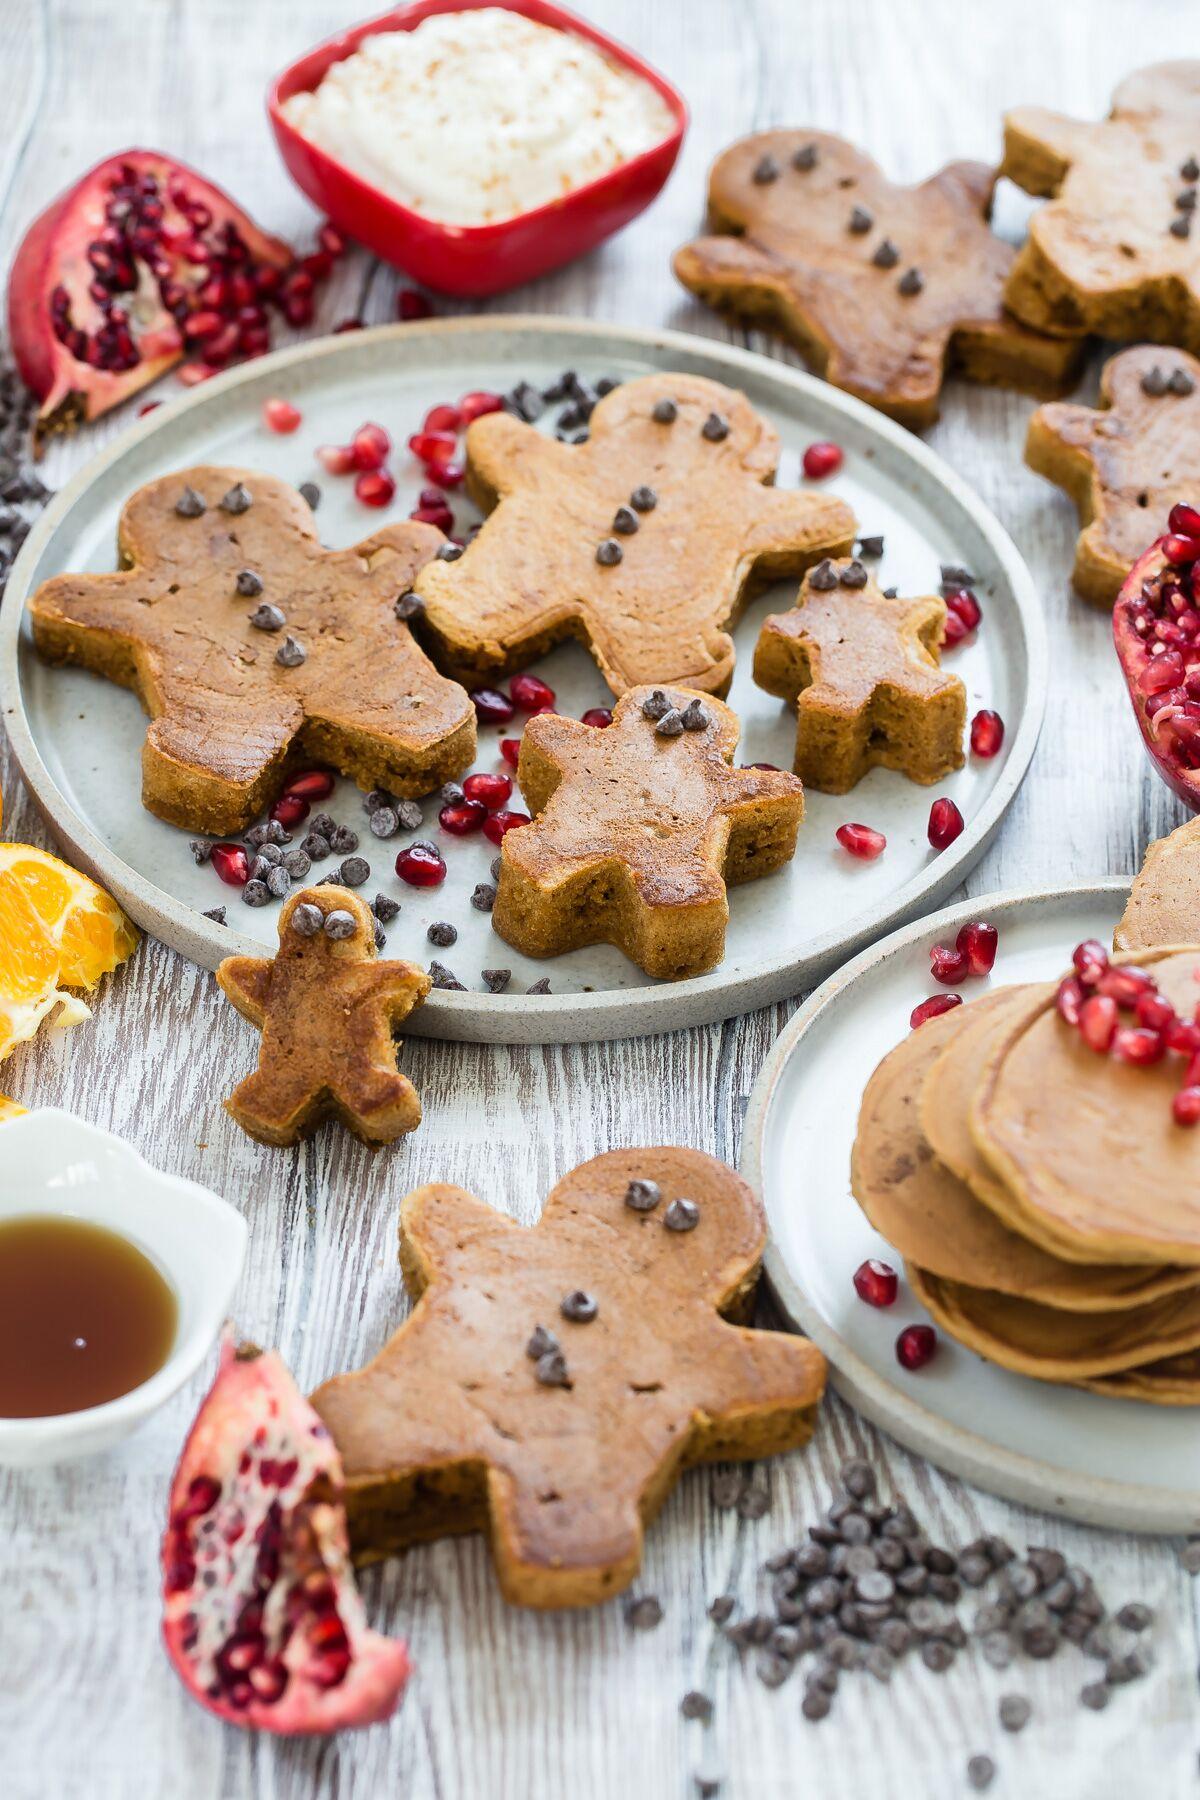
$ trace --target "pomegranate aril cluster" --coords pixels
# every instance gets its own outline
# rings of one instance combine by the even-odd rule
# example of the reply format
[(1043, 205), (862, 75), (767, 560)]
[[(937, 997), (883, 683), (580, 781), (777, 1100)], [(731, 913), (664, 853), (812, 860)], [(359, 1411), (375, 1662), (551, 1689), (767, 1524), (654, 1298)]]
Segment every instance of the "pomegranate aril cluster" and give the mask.
[(1110, 1056), (1136, 1067), (1155, 1066), (1171, 1053), (1185, 1059), (1183, 1079), (1172, 1105), (1176, 1123), (1189, 1127), (1200, 1121), (1200, 1003), (1190, 1019), (1180, 1017), (1171, 1003), (1161, 994), (1150, 971), (1133, 964), (1113, 965), (1104, 946), (1097, 940), (1086, 940), (1075, 947), (1072, 956), (1074, 973), (1059, 982), (1055, 1004), (1062, 1019), (1077, 1030), (1086, 1045), (1098, 1055)]
[(1171, 509), (1162, 549), (1168, 565), (1142, 582), (1140, 593), (1125, 600), (1126, 618), (1148, 654), (1135, 679), (1149, 725), (1157, 732), (1168, 732), (1172, 749), (1184, 769), (1200, 769), (1200, 510), (1181, 502)]
[(964, 979), (984, 977), (993, 969), (998, 947), (998, 933), (995, 927), (984, 921), (970, 921), (960, 929), (953, 947), (937, 944), (930, 949), (931, 972), (937, 981), (952, 987)]

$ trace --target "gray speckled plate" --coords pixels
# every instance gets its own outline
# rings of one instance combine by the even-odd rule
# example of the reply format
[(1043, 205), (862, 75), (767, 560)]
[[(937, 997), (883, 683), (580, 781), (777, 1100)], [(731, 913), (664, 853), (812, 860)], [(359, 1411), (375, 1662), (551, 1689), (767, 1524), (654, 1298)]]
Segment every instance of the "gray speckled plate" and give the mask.
[[(909, 1447), (996, 1494), (1094, 1525), (1151, 1533), (1200, 1530), (1200, 1448), (1195, 1409), (1125, 1401), (1016, 1375), (984, 1360), (944, 1335), (936, 1358), (917, 1375), (897, 1365), (893, 1347), (899, 1329), (926, 1316), (903, 1285), (895, 1305), (881, 1312), (857, 1299), (852, 1273), (865, 1258), (878, 1256), (898, 1267), (900, 1258), (872, 1228), (849, 1192), (850, 1155), (864, 1086), (880, 1059), (905, 1035), (912, 1006), (938, 987), (929, 974), (929, 947), (951, 941), (966, 919), (987, 918), (1000, 929), (994, 983), (1047, 980), (1060, 974), (1074, 945), (1088, 936), (1108, 942), (1125, 903), (1128, 883), (1115, 879), (1052, 893), (1022, 893), (973, 899), (898, 931), (851, 962), (813, 994), (779, 1037), (755, 1084), (745, 1120), (741, 1169), (764, 1198), (771, 1234), (765, 1262), (768, 1279), (790, 1321), (814, 1340), (830, 1359), (832, 1383), (857, 1409)], [(963, 994), (983, 993), (989, 984), (969, 982)]]
[[(210, 968), (229, 952), (253, 953), (276, 938), (276, 908), (253, 911), (189, 856), (186, 837), (140, 807), (140, 748), (146, 721), (133, 695), (82, 672), (45, 668), (33, 653), (22, 617), (26, 595), (45, 577), (67, 569), (111, 569), (119, 505), (143, 481), (195, 462), (230, 462), (321, 485), (320, 527), (328, 544), (348, 544), (410, 509), (422, 476), (402, 445), (430, 405), (476, 388), (507, 388), (524, 376), (543, 386), (566, 367), (593, 379), (675, 368), (740, 387), (783, 436), (782, 486), (800, 483), (799, 454), (814, 439), (836, 439), (846, 450), (845, 468), (830, 485), (856, 509), (862, 531), (886, 536), (880, 581), (909, 593), (936, 591), (940, 562), (964, 564), (978, 575), (984, 625), (951, 659), (968, 687), (969, 711), (994, 706), (1009, 728), (1001, 757), (969, 765), (932, 792), (952, 794), (968, 824), (951, 849), (935, 857), (924, 836), (932, 791), (878, 770), (844, 798), (810, 793), (797, 857), (785, 871), (732, 891), (726, 959), (714, 973), (670, 985), (654, 983), (609, 945), (538, 963), (511, 952), (468, 901), (496, 852), (484, 839), (441, 839), (451, 873), (440, 890), (405, 888), (391, 869), (402, 840), (380, 845), (368, 836), (358, 793), (343, 782), (328, 809), (360, 831), (373, 871), (367, 895), (383, 889), (403, 902), (388, 935), (388, 952), (426, 962), (435, 953), (471, 991), (434, 993), (411, 1024), (426, 1035), (506, 1041), (594, 1040), (718, 1020), (807, 987), (846, 955), (952, 891), (987, 846), (1027, 769), (1041, 724), (1046, 680), (1045, 627), (1030, 575), (1006, 533), (954, 473), (920, 441), (838, 390), (780, 364), (682, 334), (639, 331), (538, 317), (434, 322), (346, 334), (265, 357), (155, 411), (81, 471), (47, 508), (16, 563), (0, 620), (0, 694), (16, 755), (39, 808), (65, 851), (104, 883), (145, 929)], [(752, 605), (737, 627), (738, 667), (730, 698), (744, 725), (739, 759), (791, 766), (794, 714), (751, 683), (752, 650), (762, 618), (794, 600), (795, 583), (779, 586)], [(313, 456), (318, 444), (343, 442), (365, 418), (378, 419), (393, 436), (398, 493), (391, 510), (369, 511), (354, 500), (350, 481), (326, 477)], [(571, 642), (537, 665), (557, 693), (559, 711), (575, 715), (610, 698), (585, 650)], [(884, 830), (889, 848), (875, 864), (854, 863), (835, 843), (835, 827), (852, 818)], [(303, 409), (303, 426), (291, 437), (272, 435), (261, 422), (261, 404), (281, 394)], [(425, 930), (436, 919), (450, 919), (460, 931), (454, 950), (432, 952)], [(511, 967), (511, 992), (499, 997), (480, 991), (483, 967)], [(481, 727), (478, 768), (500, 768), (497, 730)], [(222, 901), (230, 906), (228, 928), (201, 916)], [(545, 975), (552, 995), (527, 998), (524, 988)], [(432, 804), (420, 835), (439, 836)]]

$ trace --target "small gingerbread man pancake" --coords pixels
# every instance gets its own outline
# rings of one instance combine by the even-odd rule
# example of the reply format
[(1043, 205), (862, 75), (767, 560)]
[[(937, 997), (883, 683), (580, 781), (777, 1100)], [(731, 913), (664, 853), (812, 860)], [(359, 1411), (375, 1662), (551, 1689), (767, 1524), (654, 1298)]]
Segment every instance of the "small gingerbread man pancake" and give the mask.
[(1007, 303), (1018, 316), (1038, 329), (1066, 334), (1092, 332), (1109, 338), (1172, 343), (1200, 353), (1200, 226), (1195, 219), (1200, 180), (1200, 61), (1179, 60), (1151, 66), (1128, 77), (1115, 92), (1108, 120), (1083, 123), (1039, 107), (1020, 108), (1006, 114), (1004, 159), (1000, 171), (1031, 194), (1052, 197), (1031, 219), (1028, 239), (1016, 256), (1005, 290)]
[(415, 1542), (463, 1531), (486, 1530), (504, 1596), (511, 1602), (542, 1608), (588, 1605), (628, 1587), (640, 1565), (644, 1532), (683, 1469), (703, 1461), (765, 1457), (808, 1442), (824, 1382), (824, 1358), (805, 1339), (730, 1322), (749, 1318), (767, 1230), (761, 1206), (746, 1183), (710, 1156), (680, 1148), (611, 1151), (576, 1168), (551, 1191), (538, 1224), (528, 1230), (456, 1186), (429, 1185), (407, 1195), (400, 1212), (400, 1258), (416, 1308), (371, 1364), (326, 1382), (312, 1398), (342, 1454), (352, 1546), (359, 1560), (377, 1560)]
[(225, 1106), (246, 1133), (264, 1143), (286, 1147), (309, 1135), (324, 1118), (333, 1116), (370, 1146), (382, 1145), (418, 1127), (421, 1105), (411, 1081), (398, 1071), (394, 1028), (422, 1003), (431, 986), (430, 977), (414, 964), (377, 959), (374, 915), (358, 895), (329, 883), (290, 895), (279, 916), (280, 947), (274, 959), (229, 956), (217, 968), (217, 979), (228, 1000), (263, 1033), (258, 1069), (241, 1082)]
[(474, 755), (475, 712), (462, 688), (438, 674), (395, 614), (395, 603), (445, 540), (436, 529), (411, 520), (389, 525), (349, 550), (323, 549), (306, 500), (281, 480), (237, 469), (197, 467), (146, 484), (125, 503), (119, 525), (120, 572), (66, 574), (43, 583), (29, 602), (35, 645), (49, 661), (77, 663), (136, 691), (152, 718), (143, 749), (143, 805), (168, 822), (216, 836), (242, 831), (280, 790), (291, 758), (328, 763), (366, 788), (378, 786), (402, 796), (421, 794), (468, 767)]
[(1085, 526), (1077, 541), (1073, 583), (1080, 595), (1097, 605), (1111, 606), (1129, 570), (1154, 537), (1160, 521), (1178, 501), (1193, 503), (1200, 492), (1200, 362), (1185, 352), (1140, 345), (1110, 358), (1102, 374), (1099, 409), (1059, 402), (1039, 408), (1030, 419), (1025, 450), (1026, 464), (1070, 494)]
[(709, 176), (708, 207), (713, 233), (681, 247), (673, 263), (682, 284), (713, 305), (774, 323), (797, 344), (821, 375), (915, 430), (935, 421), (943, 379), (948, 373), (1045, 397), (1067, 391), (1080, 358), (1080, 349), (1024, 327), (1003, 305), (1003, 287), (1015, 252), (987, 227), (995, 171), (980, 163), (953, 163), (915, 187), (893, 185), (870, 158), (840, 138), (821, 132), (774, 129), (739, 140), (718, 158)]
[(727, 705), (689, 690), (642, 687), (623, 696), (607, 729), (544, 713), (529, 720), (522, 739), (517, 781), (536, 819), (504, 836), (492, 926), (508, 943), (530, 956), (546, 956), (598, 942), (612, 942), (650, 975), (675, 980), (705, 971), (722, 960), (728, 914), (726, 886), (770, 873), (792, 858), (803, 811), (801, 783), (781, 771), (731, 768), (740, 727)]
[(469, 684), (523, 667), (570, 634), (584, 638), (614, 694), (645, 682), (670, 682), (720, 694), (729, 689), (735, 652), (727, 630), (753, 587), (804, 569), (823, 555), (850, 547), (856, 526), (852, 512), (828, 495), (780, 490), (772, 485), (780, 454), (779, 437), (741, 394), (701, 377), (658, 373), (622, 384), (596, 405), (586, 445), (561, 444), (504, 412), (474, 420), (467, 434), (467, 485), (472, 497), (490, 516), (459, 560), (426, 564), (414, 586), (425, 608), (423, 628), (442, 666)]
[(966, 697), (962, 680), (939, 667), (938, 654), (946, 618), (946, 603), (934, 596), (909, 599), (886, 597), (858, 561), (824, 563), (805, 577), (795, 609), (766, 619), (755, 652), (754, 679), (764, 690), (797, 704), (797, 732), (794, 768), (805, 784), (830, 793), (845, 793), (876, 765), (896, 770), (925, 785), (962, 766)]

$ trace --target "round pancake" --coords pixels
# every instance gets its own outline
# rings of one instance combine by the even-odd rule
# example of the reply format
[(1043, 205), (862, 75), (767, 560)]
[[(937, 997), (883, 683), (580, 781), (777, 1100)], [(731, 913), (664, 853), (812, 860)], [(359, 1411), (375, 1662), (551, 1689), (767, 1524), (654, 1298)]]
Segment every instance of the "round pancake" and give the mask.
[(1200, 1404), (1200, 1351), (1191, 1351), (1119, 1373), (1082, 1381), (1078, 1385), (1092, 1391), (1116, 1398), (1138, 1400), (1153, 1404), (1179, 1406)]
[(1200, 942), (1200, 817), (1196, 817), (1149, 846), (1141, 870), (1133, 883), (1127, 906), (1113, 936), (1116, 950), (1133, 950), (1145, 947), (1179, 945)]
[[(994, 1048), (968, 1113), (972, 1136), (1014, 1209), (1004, 1216), (1015, 1228), (1042, 1236), (1048, 1230), (1074, 1245), (1079, 1260), (1200, 1266), (1200, 1132), (1175, 1125), (1171, 1103), (1184, 1075), (1184, 1059), (1172, 1054), (1153, 1067), (1134, 1067), (1114, 1057), (1096, 1055), (1059, 1016), (1051, 1000), (1028, 1026)], [(1200, 1000), (1200, 948), (1144, 952), (1129, 960), (1151, 967), (1162, 994), (1189, 1018)]]
[(869, 1221), (905, 1259), (932, 1273), (975, 1286), (1019, 1295), (1067, 1310), (1096, 1311), (1134, 1306), (1200, 1282), (1198, 1270), (1065, 1263), (1005, 1227), (954, 1173), (935, 1158), (920, 1129), (917, 1101), (930, 1068), (975, 1018), (994, 1017), (1011, 991), (1002, 989), (926, 1022), (900, 1043), (879, 1065), (865, 1088), (851, 1161), (851, 1190)]
[(972, 1287), (931, 1274), (912, 1264), (905, 1264), (910, 1287), (938, 1325), (966, 1347), (1008, 1370), (1046, 1381), (1072, 1382), (1128, 1371), (1200, 1347), (1200, 1291), (1193, 1289), (1134, 1308), (1090, 1314), (1064, 1311), (1014, 1296)]

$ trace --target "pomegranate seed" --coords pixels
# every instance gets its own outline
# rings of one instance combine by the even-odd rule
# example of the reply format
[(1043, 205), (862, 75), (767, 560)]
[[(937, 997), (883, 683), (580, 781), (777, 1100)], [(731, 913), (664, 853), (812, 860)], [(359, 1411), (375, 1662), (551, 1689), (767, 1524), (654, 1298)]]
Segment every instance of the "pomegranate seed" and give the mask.
[(1170, 511), (1168, 525), (1171, 533), (1200, 539), (1200, 512), (1194, 507), (1185, 503), (1177, 503)]
[(966, 978), (971, 973), (968, 955), (963, 950), (943, 945), (934, 945), (930, 951), (930, 963), (932, 976), (946, 986), (952, 986)]
[(437, 506), (421, 505), (413, 509), (409, 516), (413, 520), (433, 525), (448, 535), (454, 522), (452, 512), (444, 501)]
[(316, 455), (325, 470), (332, 475), (347, 475), (356, 468), (354, 453), (350, 446), (323, 445), (317, 449)]
[(298, 408), (285, 400), (273, 397), (265, 402), (262, 410), (264, 422), (271, 431), (281, 434), (290, 434), (298, 428), (302, 421), (302, 415)]
[(426, 842), (417, 842), (399, 853), (396, 859), (395, 872), (404, 882), (417, 887), (435, 887), (443, 882), (447, 873), (445, 861), (435, 846)]
[(1079, 1014), (1079, 1029), (1085, 1043), (1098, 1054), (1107, 1054), (1112, 1044), (1118, 1023), (1118, 1009), (1115, 1001), (1107, 996), (1093, 994), (1084, 1003)]
[(962, 995), (955, 993), (949, 994), (932, 995), (916, 1006), (910, 1015), (910, 1029), (916, 1029), (930, 1019), (942, 1015), (962, 1003)]
[(1192, 564), (1200, 557), (1200, 537), (1185, 536), (1172, 533), (1163, 540), (1163, 551), (1168, 560), (1173, 564), (1179, 565)]
[(1115, 1056), (1135, 1066), (1146, 1066), (1160, 1062), (1166, 1053), (1166, 1046), (1161, 1033), (1141, 1027), (1122, 1027), (1117, 1030), (1113, 1039), (1112, 1049)]
[(336, 259), (343, 255), (345, 250), (345, 240), (340, 231), (327, 220), (320, 228), (318, 234), (318, 240), (322, 249), (329, 258)]
[(427, 297), (414, 288), (406, 287), (400, 289), (397, 295), (396, 309), (398, 319), (406, 323), (427, 318), (433, 315), (433, 306)]
[(1176, 1017), (1168, 1023), (1164, 1029), (1164, 1040), (1168, 1049), (1191, 1057), (1200, 1051), (1200, 1025), (1180, 1019)]
[(1131, 967), (1108, 968), (1099, 978), (1096, 984), (1099, 993), (1112, 999), (1120, 1008), (1134, 1008), (1142, 996), (1155, 992), (1152, 978), (1139, 968)]
[(249, 862), (246, 850), (240, 845), (228, 843), (219, 843), (212, 847), (210, 861), (220, 880), (231, 886), (244, 886), (249, 879)]
[(510, 683), (510, 693), (514, 705), (522, 711), (533, 713), (553, 708), (556, 700), (555, 691), (539, 678), (529, 673), (523, 673), (513, 677)]
[(512, 795), (513, 785), (511, 778), (501, 773), (481, 773), (470, 774), (462, 783), (464, 794), (469, 801), (478, 802), (491, 811), (503, 807)]
[(1151, 657), (1137, 679), (1139, 689), (1147, 696), (1153, 696), (1182, 683), (1186, 675), (1186, 669), (1181, 655), (1176, 650), (1168, 650), (1160, 654)]
[(981, 620), (981, 609), (974, 593), (967, 589), (959, 589), (945, 598), (948, 611), (954, 613), (970, 631), (977, 628)]
[(1200, 1086), (1186, 1086), (1178, 1091), (1173, 1098), (1172, 1109), (1175, 1122), (1182, 1126), (1191, 1127), (1200, 1122)]
[(350, 446), (356, 469), (369, 472), (381, 469), (391, 450), (391, 440), (387, 432), (378, 424), (366, 423), (355, 433)]
[(933, 850), (942, 851), (958, 838), (964, 828), (964, 821), (961, 812), (952, 800), (943, 797), (934, 801), (931, 807), (928, 824), (928, 840)]
[(454, 456), (457, 451), (457, 442), (454, 436), (446, 433), (427, 431), (413, 433), (408, 439), (408, 447), (414, 456), (424, 463), (429, 464), (439, 459), (445, 461)]
[(439, 810), (439, 822), (443, 829), (454, 835), (466, 836), (479, 830), (488, 816), (486, 807), (477, 801), (465, 799), (461, 802), (449, 802)]
[(215, 310), (207, 309), (191, 313), (186, 320), (186, 335), (189, 341), (203, 343), (211, 339), (223, 330), (226, 322), (221, 313)]
[(355, 316), (350, 316), (338, 322), (333, 328), (334, 335), (357, 331), (364, 329), (364, 322), (362, 318)]
[(871, 1306), (882, 1309), (892, 1305), (897, 1298), (898, 1288), (898, 1275), (893, 1267), (882, 1260), (871, 1258), (861, 1263), (854, 1273), (853, 1282), (858, 1297)]
[(499, 749), (501, 755), (514, 769), (518, 766), (521, 742), (520, 738), (502, 738), (500, 742)]
[(432, 407), (425, 416), (422, 427), (423, 432), (448, 433), (456, 433), (462, 429), (463, 416), (459, 408), (449, 404), (442, 403)]
[(840, 845), (851, 855), (862, 860), (875, 860), (886, 847), (886, 837), (880, 832), (862, 823), (856, 822), (847, 822), (836, 829), (835, 836)]
[(270, 811), (270, 817), (288, 829), (302, 822), (308, 815), (311, 809), (309, 801), (300, 794), (292, 793), (285, 793), (275, 802)]
[(483, 826), (484, 835), (493, 843), (499, 845), (508, 832), (531, 822), (528, 814), (522, 812), (500, 810), (487, 817)]
[(841, 468), (844, 460), (844, 454), (840, 446), (832, 442), (815, 442), (807, 447), (803, 454), (802, 463), (804, 475), (810, 479), (822, 479), (831, 475)]
[(1086, 996), (1083, 986), (1078, 977), (1067, 977), (1060, 982), (1056, 996), (1056, 1007), (1063, 1019), (1072, 1026), (1077, 1025)]
[(902, 1330), (896, 1339), (895, 1350), (896, 1358), (902, 1367), (911, 1372), (919, 1370), (928, 1364), (936, 1354), (938, 1347), (937, 1335), (933, 1327), (928, 1325), (911, 1325)]
[(301, 798), (310, 802), (326, 798), (334, 791), (335, 777), (330, 771), (319, 769), (312, 769), (297, 773), (285, 782), (282, 792), (284, 796)]
[(759, 761), (741, 765), (745, 768), (771, 772), (780, 772), (780, 766), (766, 761)]
[(1162, 1034), (1175, 1022), (1176, 1016), (1173, 1006), (1162, 995), (1155, 992), (1147, 992), (1139, 997), (1135, 1005), (1135, 1014), (1138, 1024), (1149, 1030)]
[(1005, 726), (999, 713), (988, 709), (981, 709), (972, 720), (970, 735), (971, 753), (981, 758), (993, 758), (1002, 748)]
[(940, 649), (954, 648), (969, 635), (969, 628), (956, 612), (948, 611), (946, 617), (940, 642)]
[(973, 921), (963, 926), (957, 935), (956, 946), (967, 957), (969, 974), (980, 977), (990, 972), (994, 965), (998, 947), (998, 930), (990, 924), (980, 921)]
[(1094, 986), (1100, 975), (1108, 966), (1108, 954), (1103, 944), (1094, 939), (1083, 941), (1076, 946), (1072, 953), (1073, 966), (1085, 986)]
[(190, 361), (179, 365), (175, 371), (176, 377), (181, 384), (189, 387), (200, 383), (210, 378), (216, 371), (202, 363)]
[(381, 469), (360, 474), (356, 480), (354, 489), (356, 497), (361, 503), (376, 508), (387, 506), (395, 495), (395, 483), (390, 474)]
[(588, 709), (582, 716), (581, 722), (593, 728), (603, 729), (611, 725), (613, 718), (612, 710), (602, 706)]
[(428, 477), (442, 488), (451, 489), (458, 487), (465, 477), (465, 464), (458, 460), (432, 460), (424, 466)]
[(460, 399), (459, 408), (464, 424), (468, 424), (477, 418), (486, 414), (502, 410), (504, 404), (503, 395), (494, 392), (478, 390), (467, 393)]
[(474, 704), (479, 721), (486, 724), (505, 724), (513, 718), (515, 709), (509, 697), (499, 690), (487, 688), (479, 688), (470, 692), (469, 697)]
[(138, 409), (137, 415), (139, 418), (147, 415), (161, 406), (163, 402), (155, 400), (151, 400), (142, 404)]

